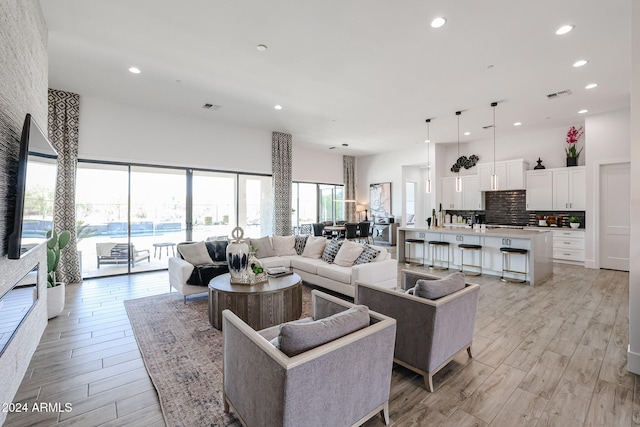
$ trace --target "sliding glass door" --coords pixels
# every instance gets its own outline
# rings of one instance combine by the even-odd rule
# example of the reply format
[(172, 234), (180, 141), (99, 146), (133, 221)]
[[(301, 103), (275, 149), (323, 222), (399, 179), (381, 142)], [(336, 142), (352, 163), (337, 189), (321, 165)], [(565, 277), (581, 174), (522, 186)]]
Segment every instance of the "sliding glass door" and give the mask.
[(193, 228), (191, 240), (196, 241), (206, 240), (208, 238), (226, 239), (237, 224), (236, 220), (237, 216), (237, 174), (200, 171), (194, 171), (192, 183), (193, 215), (192, 220)]

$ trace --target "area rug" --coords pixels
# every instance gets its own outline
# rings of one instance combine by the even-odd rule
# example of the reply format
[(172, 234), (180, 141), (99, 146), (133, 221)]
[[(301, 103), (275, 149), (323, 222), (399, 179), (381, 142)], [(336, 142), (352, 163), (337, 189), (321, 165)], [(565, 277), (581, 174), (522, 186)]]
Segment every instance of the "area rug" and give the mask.
[[(125, 306), (133, 328), (134, 334), (143, 357), (146, 368), (157, 390), (166, 424), (171, 427), (178, 426), (241, 426), (240, 422), (231, 414), (226, 414), (223, 409), (222, 359), (223, 349), (223, 340), (222, 333), (210, 325), (208, 319), (208, 300), (206, 294), (202, 295), (190, 296), (184, 305), (182, 295), (174, 293), (124, 301)], [(311, 314), (311, 290), (303, 285), (303, 317)]]

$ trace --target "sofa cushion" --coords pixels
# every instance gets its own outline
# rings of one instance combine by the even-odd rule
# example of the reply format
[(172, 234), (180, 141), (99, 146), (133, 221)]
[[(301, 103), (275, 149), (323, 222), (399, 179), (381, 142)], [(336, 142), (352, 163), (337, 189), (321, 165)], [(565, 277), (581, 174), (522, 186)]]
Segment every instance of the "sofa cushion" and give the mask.
[(334, 240), (330, 240), (327, 244), (325, 248), (321, 257), (322, 260), (329, 264), (333, 263), (336, 256), (340, 248), (344, 241)]
[(223, 240), (209, 241), (209, 240), (204, 242), (210, 257), (214, 261), (226, 261), (226, 249), (228, 244), (228, 240)]
[(364, 244), (362, 253), (358, 257), (355, 261), (353, 265), (358, 265), (368, 263), (374, 261), (381, 251), (372, 247), (367, 244)]
[(193, 265), (211, 264), (213, 260), (211, 258), (207, 249), (207, 247), (203, 241), (199, 242), (191, 243), (181, 243), (176, 246), (182, 258)]
[(295, 236), (295, 242), (294, 246), (297, 255), (302, 255), (304, 249), (307, 241), (308, 236), (306, 235), (302, 235), (304, 236)]
[(416, 281), (416, 285), (414, 291), (414, 295), (432, 300), (440, 298), (461, 290), (465, 287), (465, 278), (464, 274), (460, 272), (456, 272), (437, 280), (420, 279)]
[(358, 258), (363, 252), (363, 245), (359, 244), (349, 241), (345, 241), (341, 246), (334, 260), (334, 263), (340, 266), (347, 267), (351, 267)]
[(317, 274), (317, 270), (319, 266), (326, 266), (327, 264), (319, 258), (318, 259), (299, 257), (291, 259), (291, 267), (298, 270), (306, 272), (312, 274)]
[(273, 235), (272, 240), (273, 248), (277, 256), (290, 255), (296, 255), (295, 244), (295, 236), (283, 236)]
[(327, 243), (327, 239), (323, 237), (309, 236), (306, 243), (302, 256), (304, 257), (317, 259), (321, 258)]
[(336, 264), (328, 264), (324, 263), (318, 266), (316, 275), (339, 282), (347, 284), (351, 284), (352, 272), (352, 267), (343, 267)]
[(344, 311), (335, 314), (329, 317), (311, 322), (303, 323), (285, 323), (281, 325), (279, 334), (277, 338), (280, 350), (288, 356), (292, 357), (337, 339), (364, 328), (370, 324), (370, 320), (367, 306), (357, 305)]
[(286, 267), (290, 267), (290, 258), (288, 257), (280, 257), (274, 256), (272, 257), (264, 258), (260, 259), (260, 261), (263, 265), (264, 268), (276, 267), (281, 266)]
[(269, 236), (265, 236), (258, 239), (253, 238), (249, 239), (249, 243), (250, 247), (256, 251), (255, 257), (260, 259), (263, 258), (272, 257), (276, 255), (272, 245), (271, 240)]

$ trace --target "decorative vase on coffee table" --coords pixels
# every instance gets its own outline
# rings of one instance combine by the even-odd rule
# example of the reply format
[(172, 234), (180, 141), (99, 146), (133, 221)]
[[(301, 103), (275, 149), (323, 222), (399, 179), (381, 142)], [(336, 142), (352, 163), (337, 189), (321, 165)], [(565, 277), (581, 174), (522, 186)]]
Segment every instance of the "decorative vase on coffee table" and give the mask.
[(232, 230), (229, 244), (227, 245), (226, 254), (228, 264), (229, 272), (231, 276), (231, 283), (249, 283), (248, 279), (247, 270), (249, 254), (249, 245), (243, 240), (244, 232), (241, 227), (236, 227)]

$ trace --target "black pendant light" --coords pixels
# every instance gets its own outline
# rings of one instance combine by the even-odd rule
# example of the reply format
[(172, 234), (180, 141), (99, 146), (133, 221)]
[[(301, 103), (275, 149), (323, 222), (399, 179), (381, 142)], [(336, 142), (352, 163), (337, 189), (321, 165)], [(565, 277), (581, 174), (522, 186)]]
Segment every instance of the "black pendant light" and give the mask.
[(426, 119), (427, 127), (427, 138), (425, 142), (427, 143), (427, 179), (425, 185), (425, 192), (427, 193), (431, 193), (431, 176), (430, 153), (430, 123), (431, 119)]
[(498, 190), (498, 177), (496, 173), (496, 166), (495, 168), (496, 156), (496, 127), (495, 112), (496, 110), (497, 102), (491, 102), (491, 106), (493, 110), (493, 169), (491, 177), (491, 190), (493, 191)]

